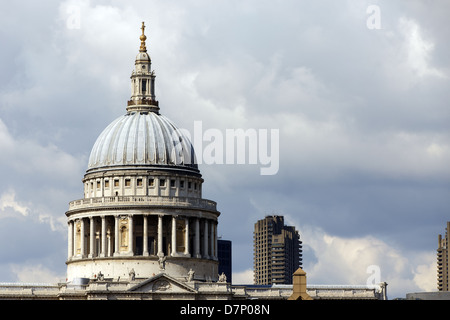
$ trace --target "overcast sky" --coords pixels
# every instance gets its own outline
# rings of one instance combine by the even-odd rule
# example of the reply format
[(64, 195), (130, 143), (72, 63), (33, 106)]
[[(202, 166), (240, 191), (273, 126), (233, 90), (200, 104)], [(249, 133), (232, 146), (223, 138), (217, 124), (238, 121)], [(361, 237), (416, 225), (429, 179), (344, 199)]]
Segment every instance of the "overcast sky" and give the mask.
[(156, 94), (162, 113), (182, 128), (192, 131), (196, 122), (201, 120), (203, 130), (215, 129), (225, 134), (227, 129), (278, 130), (280, 143), (272, 142), (279, 152), (279, 170), (273, 175), (260, 175), (261, 164), (201, 164), (200, 168), (204, 179), (203, 196), (219, 203), (219, 235), (233, 242), (233, 275), (235, 283), (252, 283), (252, 224), (266, 215), (279, 214), (300, 231), (304, 252), (303, 266), (310, 284), (366, 284), (378, 269), (381, 281), (387, 281), (389, 298), (404, 297), (407, 292), (436, 290), (436, 262), (437, 236), (445, 232), (446, 221), (450, 219), (450, 107), (449, 2), (444, 0), (300, 1), (48, 1), (2, 1), (0, 9), (0, 282), (52, 282), (66, 279), (67, 231), (65, 212), (69, 202), (83, 197), (82, 179), (91, 149), (97, 137), (110, 122), (125, 113), (126, 103), (131, 94), (130, 77), (138, 50), (141, 21), (146, 21), (147, 46), (156, 75)]

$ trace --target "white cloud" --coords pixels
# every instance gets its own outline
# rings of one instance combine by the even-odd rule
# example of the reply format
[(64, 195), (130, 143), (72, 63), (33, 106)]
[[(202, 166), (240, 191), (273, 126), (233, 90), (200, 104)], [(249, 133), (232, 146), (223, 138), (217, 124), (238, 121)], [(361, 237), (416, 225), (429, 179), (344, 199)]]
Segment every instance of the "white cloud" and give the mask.
[(437, 291), (437, 268), (436, 255), (433, 251), (429, 253), (426, 253), (418, 256), (416, 260), (417, 261), (416, 267), (413, 272), (414, 274), (413, 281), (421, 291)]
[[(20, 203), (15, 200), (16, 195), (14, 190), (10, 189), (2, 194), (0, 197), (0, 209), (4, 214), (7, 208), (12, 208), (15, 212), (19, 213), (24, 216), (28, 216), (30, 209), (25, 205)], [(0, 217), (5, 217), (3, 213)]]
[(10, 267), (12, 273), (13, 273), (16, 280), (14, 281), (21, 283), (44, 283), (55, 284), (59, 282), (65, 282), (65, 276), (57, 273), (51, 269), (47, 267), (40, 264), (31, 264), (26, 263), (22, 264), (11, 264)]
[(446, 77), (443, 71), (439, 70), (431, 65), (431, 55), (434, 49), (434, 43), (430, 40), (424, 38), (420, 25), (415, 20), (402, 17), (399, 20), (399, 29), (405, 40), (404, 54), (406, 57), (406, 61), (413, 72), (419, 77), (430, 76), (434, 76), (442, 78)]
[(32, 140), (32, 138), (27, 139), (23, 138), (14, 138), (6, 126), (0, 118), (0, 134), (2, 150), (0, 157), (0, 163), (5, 166), (10, 168), (21, 174), (29, 174), (31, 173), (44, 176), (48, 179), (61, 178), (68, 178), (68, 181), (73, 181), (77, 179), (82, 167), (84, 167), (83, 159), (76, 158), (70, 154), (63, 151), (55, 145), (42, 146), (39, 142)]
[(254, 280), (253, 276), (254, 276), (253, 270), (251, 269), (246, 269), (246, 270), (235, 272), (233, 272), (232, 277), (232, 283), (235, 284), (253, 284)]
[[(304, 226), (299, 228), (303, 241), (303, 246), (311, 249), (316, 260), (311, 259), (304, 262), (304, 269), (307, 274), (307, 284), (348, 284), (359, 285), (372, 284), (378, 282), (388, 282), (388, 294), (390, 298), (404, 297), (405, 292), (432, 291), (436, 286), (435, 280), (436, 272), (435, 256), (431, 252), (425, 253), (406, 253), (373, 236), (365, 236), (350, 238), (329, 235), (319, 228)], [(374, 269), (379, 271), (378, 275), (373, 273)], [(288, 221), (293, 221), (292, 217), (288, 217)]]

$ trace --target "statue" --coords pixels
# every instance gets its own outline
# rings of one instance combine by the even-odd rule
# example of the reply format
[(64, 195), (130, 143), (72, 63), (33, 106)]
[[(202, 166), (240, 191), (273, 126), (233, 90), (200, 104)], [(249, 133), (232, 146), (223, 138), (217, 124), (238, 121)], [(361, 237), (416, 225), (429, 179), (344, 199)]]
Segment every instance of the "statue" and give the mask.
[(104, 276), (101, 272), (100, 270), (97, 276), (97, 278), (99, 281), (103, 281), (104, 280)]
[(130, 281), (134, 281), (135, 279), (135, 272), (133, 268), (132, 268), (130, 272), (129, 273)]
[(188, 273), (188, 281), (192, 281), (194, 277), (195, 271), (194, 272), (191, 268)]
[(160, 270), (165, 270), (165, 266), (166, 256), (159, 256), (159, 260), (158, 258)]
[(219, 278), (218, 282), (222, 282), (220, 283), (226, 282), (227, 278), (225, 274), (224, 273), (223, 271), (221, 275), (219, 275)]

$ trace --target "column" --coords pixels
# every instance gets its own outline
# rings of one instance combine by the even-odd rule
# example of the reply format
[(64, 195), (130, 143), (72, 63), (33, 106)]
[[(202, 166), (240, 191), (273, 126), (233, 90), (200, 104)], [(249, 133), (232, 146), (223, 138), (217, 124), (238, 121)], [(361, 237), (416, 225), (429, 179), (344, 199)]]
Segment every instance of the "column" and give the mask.
[(188, 256), (190, 255), (189, 250), (189, 218), (186, 217), (185, 220), (185, 249), (184, 254)]
[(95, 233), (94, 218), (92, 217), (90, 217), (90, 244), (89, 249), (90, 247), (89, 254), (89, 258), (93, 258), (95, 255), (95, 249), (94, 245), (95, 237)]
[(204, 249), (203, 256), (205, 259), (209, 259), (208, 250), (209, 252), (208, 245), (208, 230), (209, 226), (208, 224), (208, 220), (205, 220), (204, 227)]
[(119, 217), (117, 214), (115, 217), (115, 233), (114, 237), (115, 241), (114, 256), (118, 256), (119, 254)]
[(157, 255), (161, 257), (164, 256), (163, 249), (163, 215), (158, 215), (158, 251)]
[(70, 220), (68, 222), (68, 260), (71, 260), (73, 255), (73, 248), (74, 244), (73, 237), (74, 239), (73, 232), (74, 227), (73, 222), (74, 221)]
[(196, 258), (201, 258), (200, 249), (200, 231), (199, 220), (197, 217), (195, 220), (195, 230), (194, 249), (194, 254)]
[(130, 215), (128, 217), (129, 231), (129, 235), (128, 233), (129, 239), (129, 245), (128, 252), (132, 255), (134, 255), (134, 250), (133, 252), (134, 246), (134, 238), (133, 221), (133, 217), (134, 216)]
[(80, 235), (80, 252), (81, 258), (84, 258), (85, 256), (85, 227), (84, 220), (85, 219), (81, 218)]
[(147, 215), (143, 215), (143, 256), (147, 256), (149, 255), (148, 248), (148, 228)]
[(212, 221), (210, 225), (210, 233), (211, 231), (210, 238), (210, 243), (211, 249), (210, 247), (211, 253), (210, 258), (213, 259), (215, 259), (215, 223)]
[(106, 255), (106, 218), (107, 217), (103, 216), (101, 218), (101, 250), (100, 257), (105, 257)]
[(77, 225), (77, 221), (72, 221), (73, 225), (73, 256), (76, 256), (77, 254)]
[(217, 260), (219, 259), (219, 248), (217, 246), (217, 220), (215, 224), (214, 222), (214, 259)]
[(173, 215), (172, 218), (172, 224), (171, 241), (171, 254), (172, 256), (176, 256), (176, 216)]

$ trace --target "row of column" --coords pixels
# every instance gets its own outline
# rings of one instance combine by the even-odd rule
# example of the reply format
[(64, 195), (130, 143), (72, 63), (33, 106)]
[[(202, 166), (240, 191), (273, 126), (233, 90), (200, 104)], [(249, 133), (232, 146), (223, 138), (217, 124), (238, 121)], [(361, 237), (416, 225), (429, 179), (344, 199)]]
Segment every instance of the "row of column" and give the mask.
[[(193, 258), (217, 259), (217, 225), (216, 221), (204, 219), (203, 238), (203, 247), (200, 243), (201, 239), (200, 222), (200, 218), (194, 218)], [(68, 221), (68, 258), (70, 261), (73, 257), (82, 258), (86, 258), (85, 229), (85, 219), (82, 218)], [(114, 226), (114, 251), (113, 256), (128, 255), (134, 255), (134, 230), (133, 215), (128, 215), (127, 234), (128, 239), (124, 239), (124, 233), (120, 231), (120, 216), (116, 214)], [(185, 224), (184, 229), (184, 252), (177, 252), (177, 238), (176, 221), (179, 217), (172, 214), (170, 256), (191, 256), (190, 249), (190, 236), (189, 232), (190, 228), (190, 222), (188, 217), (184, 217)], [(112, 244), (110, 236), (107, 243), (106, 216), (101, 216), (101, 226), (100, 245), (98, 257), (106, 257), (112, 255)], [(157, 256), (164, 256), (163, 243), (163, 219), (164, 215), (158, 215), (157, 238)], [(90, 234), (89, 239), (89, 253), (88, 258), (92, 258), (96, 256), (95, 249), (95, 217), (89, 217)], [(142, 215), (143, 219), (143, 251), (142, 255), (149, 256), (148, 230), (148, 215)], [(120, 252), (121, 243), (127, 240), (128, 252)], [(75, 224), (79, 222), (80, 226), (79, 232), (75, 229)], [(80, 254), (76, 253), (78, 246), (80, 249)]]

